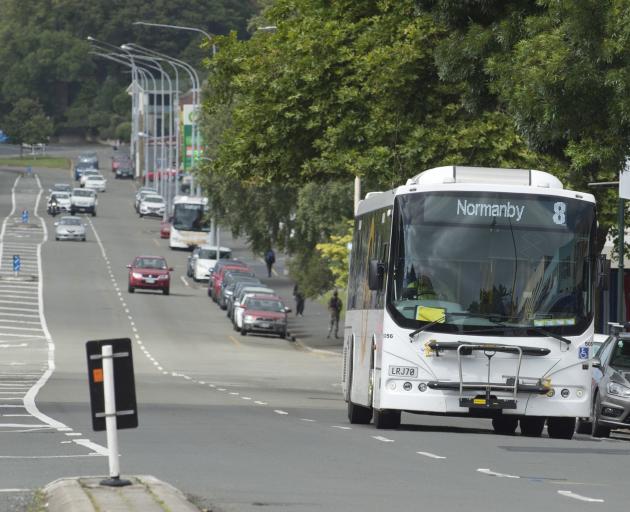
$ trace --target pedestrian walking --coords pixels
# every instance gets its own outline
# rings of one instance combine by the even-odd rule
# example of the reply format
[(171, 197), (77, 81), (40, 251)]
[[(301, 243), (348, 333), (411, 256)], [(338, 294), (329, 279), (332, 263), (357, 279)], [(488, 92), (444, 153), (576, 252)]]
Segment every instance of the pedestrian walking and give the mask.
[(275, 255), (274, 251), (270, 248), (269, 248), (265, 255), (264, 259), (267, 267), (268, 277), (272, 277), (272, 269), (273, 265), (275, 262)]
[(329, 299), (328, 307), (330, 315), (330, 325), (327, 337), (329, 339), (334, 329), (334, 335), (337, 340), (339, 338), (338, 333), (340, 315), (342, 308), (342, 301), (338, 296), (338, 292), (335, 290), (330, 300)]
[(299, 316), (303, 316), (304, 306), (304, 296), (300, 290), (299, 289), (298, 285), (296, 284), (293, 291), (294, 298), (296, 302), (296, 316), (301, 315)]

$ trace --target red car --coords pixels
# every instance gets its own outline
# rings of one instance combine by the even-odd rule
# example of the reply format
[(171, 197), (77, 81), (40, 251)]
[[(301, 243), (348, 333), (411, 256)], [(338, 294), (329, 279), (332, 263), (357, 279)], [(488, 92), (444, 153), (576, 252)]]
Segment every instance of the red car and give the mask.
[(250, 269), (246, 265), (241, 263), (237, 264), (225, 264), (215, 271), (211, 273), (209, 283), (208, 294), (216, 303), (220, 295), (223, 280), (225, 273), (231, 271), (250, 272)]
[(170, 293), (170, 273), (174, 270), (168, 266), (165, 258), (158, 256), (137, 256), (131, 264), (126, 266), (129, 270), (128, 285), (128, 289), (129, 293), (133, 293), (136, 288), (141, 289), (146, 289), (161, 290), (165, 296)]
[(282, 338), (287, 338), (287, 333), (288, 313), (292, 310), (285, 305), (280, 297), (267, 295), (253, 295), (245, 300), (243, 314), (243, 322), (241, 332), (243, 336), (250, 332), (255, 332), (278, 335)]
[(162, 239), (166, 239), (170, 238), (171, 227), (171, 223), (170, 220), (162, 220), (160, 224), (160, 238)]

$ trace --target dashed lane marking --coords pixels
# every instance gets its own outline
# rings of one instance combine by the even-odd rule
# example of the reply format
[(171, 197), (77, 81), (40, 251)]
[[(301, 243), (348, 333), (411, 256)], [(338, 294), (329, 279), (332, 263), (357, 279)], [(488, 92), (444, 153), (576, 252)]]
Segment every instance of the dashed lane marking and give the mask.
[(447, 459), (445, 458), (447, 457), (438, 455), (428, 452), (426, 452), (418, 451), (417, 454), (427, 457), (435, 459)]
[(190, 287), (190, 285), (184, 276), (180, 276), (180, 278), (183, 283), (186, 287)]
[(565, 490), (558, 490), (557, 493), (563, 496), (581, 501), (588, 502), (599, 503), (603, 503), (605, 499), (597, 498), (592, 498), (584, 496)]
[(351, 427), (343, 426), (334, 425), (330, 427), (333, 428), (343, 430), (352, 430), (352, 428)]
[(392, 439), (390, 439), (383, 436), (370, 436), (374, 439), (383, 442), (389, 443), (396, 442)]
[(285, 411), (281, 410), (274, 410), (273, 412), (279, 415), (288, 415), (289, 413)]
[(517, 475), (504, 474), (492, 471), (490, 469), (486, 468), (478, 468), (477, 472), (491, 476), (502, 478), (518, 479), (521, 477)]

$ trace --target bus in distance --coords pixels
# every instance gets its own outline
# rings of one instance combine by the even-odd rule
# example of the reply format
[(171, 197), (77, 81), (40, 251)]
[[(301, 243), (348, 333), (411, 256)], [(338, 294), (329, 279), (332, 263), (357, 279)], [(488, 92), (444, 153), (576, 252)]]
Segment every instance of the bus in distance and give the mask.
[(171, 228), (169, 240), (169, 248), (192, 249), (196, 246), (206, 243), (210, 229), (210, 224), (207, 214), (207, 198), (200, 197), (180, 196), (176, 196), (173, 201), (173, 211), (171, 221)]
[(489, 417), (496, 433), (512, 434), (520, 427), (521, 435), (540, 436), (546, 423), (549, 437), (571, 439), (577, 418), (591, 415), (591, 347), (594, 333), (593, 292), (600, 271), (595, 250), (596, 211), (593, 195), (564, 190), (559, 180), (548, 173), (532, 170), (448, 166), (430, 169), (408, 180), (406, 185), (384, 192), (369, 193), (357, 206), (351, 255), (343, 354), (342, 386), (350, 423), (374, 423), (378, 429), (399, 427), (402, 412)]

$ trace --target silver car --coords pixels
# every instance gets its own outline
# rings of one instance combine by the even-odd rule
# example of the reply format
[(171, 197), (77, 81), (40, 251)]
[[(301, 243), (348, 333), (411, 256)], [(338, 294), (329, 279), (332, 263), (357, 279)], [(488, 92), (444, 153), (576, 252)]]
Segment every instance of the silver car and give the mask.
[(62, 240), (75, 240), (86, 241), (86, 228), (80, 218), (69, 216), (65, 216), (55, 223), (56, 228), (55, 233), (55, 238), (57, 241)]
[(611, 336), (599, 350), (593, 362), (593, 410), (590, 419), (592, 437), (609, 437), (611, 429), (630, 428), (630, 333), (621, 332)]

